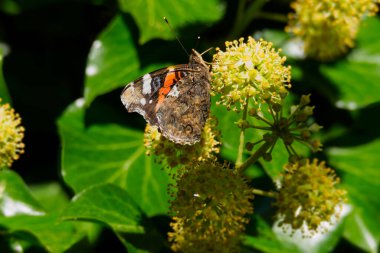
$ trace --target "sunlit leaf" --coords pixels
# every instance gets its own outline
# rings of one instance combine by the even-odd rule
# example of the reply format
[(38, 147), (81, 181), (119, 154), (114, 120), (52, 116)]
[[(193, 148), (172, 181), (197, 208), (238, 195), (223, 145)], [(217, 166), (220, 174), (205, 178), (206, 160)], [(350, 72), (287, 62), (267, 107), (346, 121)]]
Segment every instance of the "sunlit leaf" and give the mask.
[(202, 23), (210, 24), (222, 17), (224, 8), (221, 2), (217, 0), (207, 0), (194, 2), (190, 0), (171, 1), (169, 0), (156, 1), (140, 0), (131, 1), (125, 0), (119, 0), (120, 5), (122, 10), (131, 14), (133, 17), (139, 28), (140, 34), (140, 43), (143, 43), (154, 38), (169, 39), (174, 39), (174, 34), (163, 20), (164, 16), (168, 18), (172, 27), (175, 29), (188, 25), (192, 25)]
[(103, 94), (129, 82), (131, 80), (136, 77), (136, 73), (139, 69), (139, 62), (136, 49), (135, 49), (129, 28), (125, 24), (121, 16), (116, 16), (94, 42), (89, 55), (86, 70), (86, 76), (84, 96), (85, 98), (86, 104), (90, 104), (96, 96)]
[[(376, 140), (369, 143), (358, 146), (341, 148), (335, 147), (327, 150), (330, 165), (342, 172), (342, 186), (347, 190), (350, 203), (353, 205), (353, 211), (360, 222), (361, 230), (367, 232), (367, 238), (373, 238), (371, 243), (367, 243), (366, 247), (371, 249), (377, 251), (380, 238), (380, 216), (378, 215), (380, 211), (380, 200), (375, 193), (380, 192), (380, 186), (377, 179), (380, 178), (380, 159), (379, 155), (380, 145), (380, 141)], [(345, 232), (349, 241), (363, 248), (363, 236), (352, 236), (352, 232)], [(357, 221), (351, 219), (347, 222)], [(350, 227), (346, 226), (346, 229), (351, 229)]]
[(380, 34), (372, 32), (380, 29), (380, 18), (368, 18), (362, 25), (358, 38), (357, 46), (352, 51), (346, 60), (341, 61), (335, 64), (323, 65), (321, 67), (322, 73), (332, 82), (339, 93), (335, 106), (352, 110), (359, 107), (363, 107), (367, 105), (380, 100), (380, 86), (378, 82), (380, 78), (380, 74), (379, 70), (380, 66), (380, 45), (378, 42), (380, 39)]
[(353, 244), (367, 252), (373, 253), (378, 252), (378, 243), (372, 233), (368, 230), (367, 223), (372, 221), (363, 221), (363, 216), (354, 211), (346, 218), (345, 224), (344, 237)]
[[(60, 222), (55, 215), (29, 216), (31, 215), (17, 215), (19, 216), (7, 217), (0, 217), (0, 223), (6, 230), (6, 232), (16, 237), (23, 237), (22, 233), (28, 233), (35, 237), (38, 243), (49, 252), (56, 253), (64, 252), (84, 236), (81, 231), (77, 230), (71, 223), (65, 222)], [(5, 231), (1, 232), (5, 234)]]
[(287, 242), (281, 241), (277, 238), (275, 233), (271, 230), (273, 229), (261, 218), (259, 216), (256, 220), (255, 227), (258, 231), (258, 234), (254, 236), (249, 235), (245, 236), (243, 242), (244, 246), (255, 249), (260, 250), (260, 252), (276, 253), (280, 253), (291, 252), (297, 253), (301, 252), (296, 246), (291, 244)]
[(69, 200), (68, 196), (67, 195), (64, 191), (59, 183), (55, 182), (52, 182), (48, 183), (33, 185), (29, 187), (32, 194), (37, 200), (44, 208), (46, 210), (49, 212), (57, 211), (58, 212), (62, 211), (64, 207), (68, 204)]
[(39, 203), (35, 199), (32, 195), (27, 187), (22, 180), (19, 175), (12, 171), (8, 170), (2, 170), (0, 173), (0, 216), (4, 216), (7, 217), (24, 214), (27, 215), (41, 215), (45, 214), (45, 211)]
[(61, 217), (64, 219), (72, 220), (81, 219), (87, 220), (89, 219), (99, 221), (105, 223), (111, 227), (116, 231), (138, 233), (143, 233), (144, 229), (141, 224), (143, 217), (143, 212), (130, 196), (122, 189), (114, 185), (107, 184), (90, 187), (79, 193), (65, 210)]
[[(150, 252), (156, 252), (160, 246), (159, 242), (163, 240), (159, 235), (147, 218), (139, 206), (127, 192), (119, 187), (109, 184), (105, 184), (88, 188), (76, 195), (72, 202), (64, 212), (61, 218), (68, 220), (91, 220), (104, 223), (111, 227), (129, 250), (134, 249), (138, 252), (144, 252), (140, 249), (150, 249)], [(147, 241), (153, 242), (155, 239), (157, 243), (144, 244)]]
[(34, 198), (20, 177), (14, 172), (5, 170), (0, 172), (0, 206), (1, 210), (0, 221), (1, 233), (7, 234), (12, 237), (19, 239), (24, 237), (22, 233), (27, 233), (36, 239), (31, 242), (44, 248), (50, 252), (62, 252), (69, 248), (83, 236), (85, 235), (76, 229), (73, 224), (61, 223), (54, 214), (50, 215), (45, 213), (41, 206)]
[(62, 156), (62, 172), (65, 182), (77, 192), (91, 186), (103, 183), (112, 183), (121, 187), (127, 191), (130, 195), (148, 215), (163, 214), (167, 214), (168, 202), (168, 196), (166, 190), (169, 179), (168, 175), (159, 166), (154, 163), (152, 158), (145, 155), (145, 150), (143, 142), (143, 133), (122, 127), (115, 124), (84, 126), (84, 116), (85, 112), (82, 100), (77, 100), (75, 104), (70, 105), (58, 122), (61, 137), (63, 145)]

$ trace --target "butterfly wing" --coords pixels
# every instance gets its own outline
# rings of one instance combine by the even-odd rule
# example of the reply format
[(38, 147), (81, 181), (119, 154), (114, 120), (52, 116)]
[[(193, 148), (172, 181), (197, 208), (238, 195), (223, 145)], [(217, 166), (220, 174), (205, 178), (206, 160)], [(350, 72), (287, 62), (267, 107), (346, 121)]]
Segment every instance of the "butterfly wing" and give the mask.
[[(187, 69), (187, 63), (173, 67), (163, 68), (147, 74), (128, 84), (121, 93), (121, 101), (129, 112), (136, 112), (143, 116), (148, 123), (152, 125), (158, 125), (156, 114), (156, 110), (158, 99), (163, 100), (166, 95), (164, 91), (166, 91), (176, 84), (180, 80), (180, 76), (184, 76)], [(167, 77), (173, 77), (169, 80)]]
[(198, 65), (193, 65), (191, 70), (175, 84), (162, 102), (158, 107), (156, 114), (159, 128), (164, 136), (170, 140), (180, 144), (188, 144), (192, 145), (200, 140), (203, 128), (210, 112), (210, 76), (209, 71), (202, 66)]

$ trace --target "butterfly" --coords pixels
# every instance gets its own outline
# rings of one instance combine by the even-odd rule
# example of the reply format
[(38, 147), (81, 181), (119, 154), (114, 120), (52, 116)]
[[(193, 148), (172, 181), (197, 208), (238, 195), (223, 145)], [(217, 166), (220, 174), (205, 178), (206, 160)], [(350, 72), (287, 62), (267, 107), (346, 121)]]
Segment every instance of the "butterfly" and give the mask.
[(143, 116), (148, 123), (153, 126), (157, 126), (162, 135), (171, 141), (183, 145), (192, 145), (200, 141), (203, 128), (210, 112), (210, 88), (211, 76), (209, 67), (204, 61), (201, 54), (193, 49), (190, 55), (188, 64), (181, 64), (160, 69), (146, 74), (134, 81), (126, 85), (121, 94), (121, 101), (129, 112), (136, 112)]

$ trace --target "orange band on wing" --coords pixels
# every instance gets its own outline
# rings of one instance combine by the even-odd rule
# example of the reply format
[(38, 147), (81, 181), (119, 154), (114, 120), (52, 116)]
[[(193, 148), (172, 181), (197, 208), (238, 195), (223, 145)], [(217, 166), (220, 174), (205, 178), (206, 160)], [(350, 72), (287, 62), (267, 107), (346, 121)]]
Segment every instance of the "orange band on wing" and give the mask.
[(182, 76), (180, 71), (174, 71), (172, 70), (174, 69), (169, 67), (168, 69), (169, 71), (166, 76), (164, 81), (164, 85), (159, 89), (158, 94), (158, 98), (156, 106), (156, 110), (158, 110), (160, 104), (162, 103), (166, 96), (171, 90), (171, 86), (178, 82), (178, 81), (181, 77)]

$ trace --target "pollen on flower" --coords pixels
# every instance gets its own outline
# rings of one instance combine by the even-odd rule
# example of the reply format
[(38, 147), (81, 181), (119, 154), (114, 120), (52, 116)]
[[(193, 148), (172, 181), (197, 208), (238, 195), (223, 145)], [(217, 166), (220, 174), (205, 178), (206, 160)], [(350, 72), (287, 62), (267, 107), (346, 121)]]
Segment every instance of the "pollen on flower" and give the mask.
[(283, 176), (282, 183), (274, 205), (278, 208), (278, 215), (280, 219), (279, 225), (285, 227), (290, 226), (293, 231), (299, 229), (303, 230), (305, 225), (311, 236), (318, 232), (325, 232), (322, 222), (326, 222), (331, 223), (339, 219), (341, 209), (344, 202), (346, 193), (344, 190), (335, 187), (340, 182), (333, 170), (325, 166), (325, 162), (320, 162), (315, 158), (311, 163), (308, 159), (289, 164), (285, 167), (286, 171)]
[(213, 60), (212, 71), (212, 77), (213, 81), (212, 90), (212, 95), (220, 94), (221, 96), (219, 103), (230, 109), (237, 111), (241, 111), (251, 98), (258, 105), (269, 102), (273, 103), (280, 102), (283, 97), (286, 93), (286, 88), (290, 88), (290, 81), (291, 77), (290, 66), (284, 66), (286, 58), (279, 55), (279, 52), (272, 48), (272, 43), (265, 41), (261, 39), (257, 41), (250, 36), (245, 43), (243, 37), (238, 41), (226, 42), (226, 52), (223, 51), (218, 48)]
[(173, 221), (171, 225), (173, 232), (168, 232), (169, 240), (172, 244), (172, 250), (182, 252), (239, 252), (239, 235), (243, 232), (248, 219), (245, 215), (253, 213), (253, 207), (251, 202), (253, 198), (252, 190), (248, 185), (245, 179), (235, 170), (230, 169), (226, 164), (220, 164), (211, 160), (212, 161), (198, 162), (192, 165), (179, 178), (177, 182), (177, 189), (172, 195), (170, 210), (174, 217)]
[(359, 27), (362, 18), (367, 15), (374, 15), (378, 10), (377, 3), (380, 3), (380, 0), (349, 0), (345, 1), (335, 0), (296, 0), (291, 5), (295, 13), (289, 14), (289, 22), (286, 30), (301, 38), (304, 44), (304, 51), (309, 56), (321, 60), (331, 60), (345, 53), (348, 49), (353, 47), (354, 43)]
[(183, 145), (177, 144), (167, 139), (158, 131), (157, 127), (148, 125), (145, 130), (144, 138), (144, 142), (146, 149), (146, 155), (155, 155), (158, 162), (173, 168), (179, 165), (183, 165), (188, 164), (193, 161), (202, 161), (213, 158), (215, 154), (219, 153), (220, 147), (219, 137), (221, 132), (217, 130), (217, 118), (210, 116), (205, 125), (204, 129), (203, 129), (201, 138), (199, 142), (193, 145)]
[[(21, 125), (21, 118), (8, 104), (0, 105), (0, 169), (8, 168), (12, 165), (13, 161), (18, 159), (20, 154), (24, 153), (24, 144), (22, 140), (24, 136), (24, 129)], [(0, 101), (1, 104), (1, 98)]]

